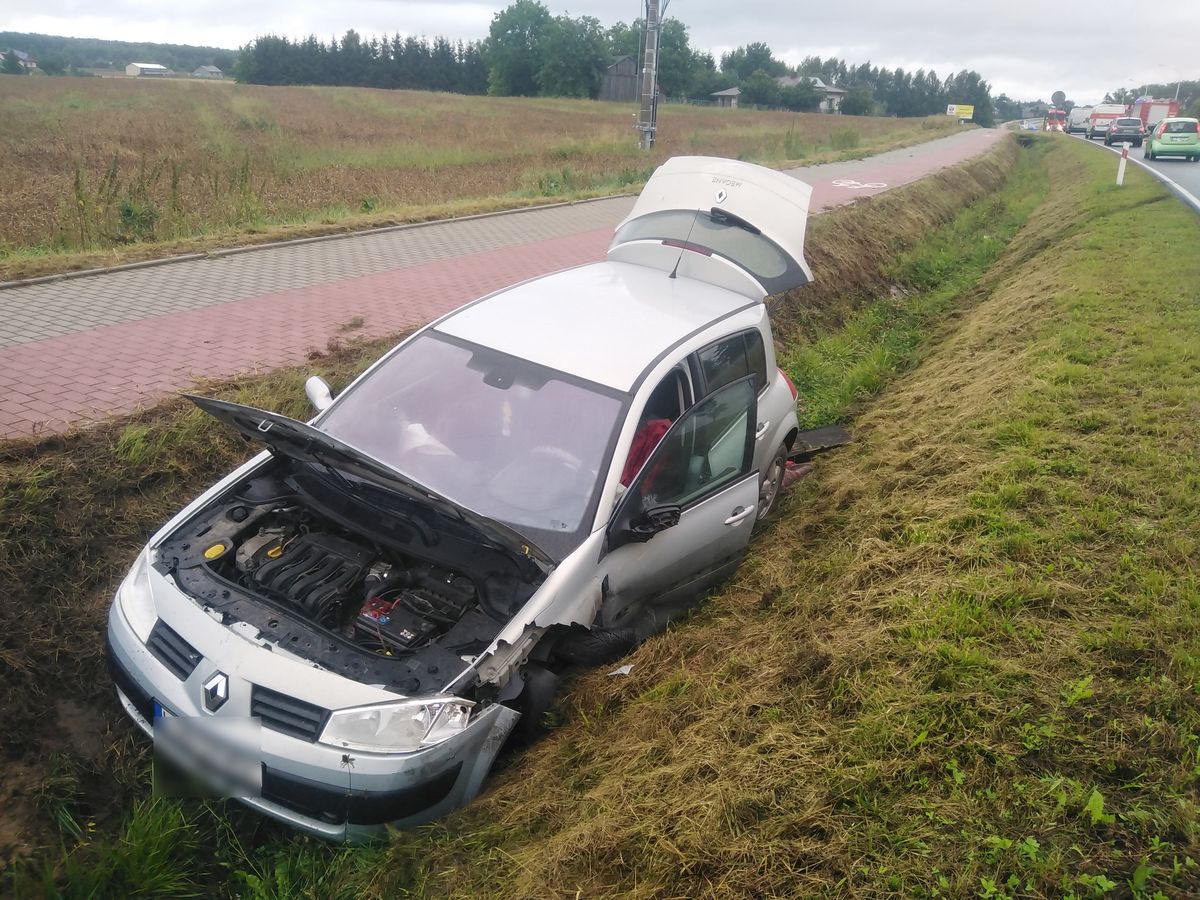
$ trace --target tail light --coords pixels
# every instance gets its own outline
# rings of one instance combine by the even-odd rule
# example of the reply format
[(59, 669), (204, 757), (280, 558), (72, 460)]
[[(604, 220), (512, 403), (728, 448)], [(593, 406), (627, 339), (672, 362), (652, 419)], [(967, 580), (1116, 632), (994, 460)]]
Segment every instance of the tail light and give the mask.
[(781, 374), (791, 393), (794, 401), (798, 398), (798, 391), (794, 384), (787, 374), (781, 368), (777, 370)]

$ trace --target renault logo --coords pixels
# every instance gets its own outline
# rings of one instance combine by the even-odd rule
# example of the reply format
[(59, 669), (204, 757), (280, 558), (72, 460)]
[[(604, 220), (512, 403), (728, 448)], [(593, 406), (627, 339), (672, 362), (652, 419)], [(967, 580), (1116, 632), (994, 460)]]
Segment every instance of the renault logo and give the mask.
[(202, 698), (205, 709), (211, 713), (215, 712), (228, 700), (229, 688), (228, 676), (218, 671), (202, 684)]
[(728, 195), (727, 191), (725, 189), (721, 189), (716, 192), (716, 201), (718, 204), (723, 203), (727, 199)]

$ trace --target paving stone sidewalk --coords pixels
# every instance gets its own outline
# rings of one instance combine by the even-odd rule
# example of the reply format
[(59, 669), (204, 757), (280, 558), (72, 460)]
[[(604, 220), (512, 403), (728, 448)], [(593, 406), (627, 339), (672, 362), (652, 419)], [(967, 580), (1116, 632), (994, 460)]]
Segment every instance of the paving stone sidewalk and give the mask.
[[(63, 431), (77, 424), (134, 409), (206, 377), (220, 377), (297, 363), (336, 336), (381, 336), (424, 323), (472, 299), (521, 280), (603, 257), (614, 226), (632, 207), (632, 197), (612, 199), (357, 234), (329, 240), (270, 246), (232, 255), (0, 289), (0, 439)], [(912, 181), (980, 153), (1003, 136), (995, 131), (976, 130), (862, 160), (796, 170), (794, 174), (814, 186), (813, 212)], [(360, 319), (362, 325), (347, 333), (342, 329)]]

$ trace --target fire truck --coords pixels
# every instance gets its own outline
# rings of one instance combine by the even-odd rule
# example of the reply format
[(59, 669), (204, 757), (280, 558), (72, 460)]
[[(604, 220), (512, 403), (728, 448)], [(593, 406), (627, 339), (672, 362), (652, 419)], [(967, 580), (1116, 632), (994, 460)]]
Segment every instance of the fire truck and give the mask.
[(1055, 107), (1047, 109), (1044, 120), (1043, 130), (1047, 132), (1053, 132), (1064, 133), (1066, 130), (1066, 124), (1067, 114), (1065, 110)]
[(1141, 119), (1143, 125), (1148, 133), (1159, 122), (1164, 118), (1178, 116), (1179, 112), (1179, 101), (1174, 99), (1154, 99), (1146, 97), (1138, 97), (1133, 103), (1128, 113), (1130, 117), (1136, 117)]

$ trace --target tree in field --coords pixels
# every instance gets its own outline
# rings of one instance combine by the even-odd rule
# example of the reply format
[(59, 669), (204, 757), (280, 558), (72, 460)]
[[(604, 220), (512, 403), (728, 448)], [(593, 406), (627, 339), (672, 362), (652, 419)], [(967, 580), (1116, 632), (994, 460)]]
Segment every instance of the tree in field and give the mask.
[[(690, 95), (697, 73), (697, 54), (690, 46), (690, 39), (687, 26), (674, 17), (663, 20), (659, 36), (658, 82), (664, 95), (672, 97), (685, 97)], [(644, 42), (644, 20), (638, 19), (630, 25), (620, 22), (609, 28), (606, 34), (612, 59), (627, 55), (641, 60)]]
[(848, 89), (841, 102), (840, 109), (843, 114), (850, 115), (871, 115), (874, 111), (874, 100), (870, 88), (860, 84), (855, 84)]
[(0, 74), (12, 74), (19, 75), (26, 73), (20, 62), (15, 52), (10, 49), (6, 52), (3, 60), (0, 64)]
[(542, 63), (533, 75), (541, 95), (595, 98), (598, 94), (602, 78), (609, 63), (609, 51), (605, 33), (597, 19), (587, 16), (576, 19), (560, 16), (551, 20), (544, 31), (542, 42)]
[(494, 16), (485, 45), (484, 54), (488, 69), (488, 94), (503, 96), (532, 96), (538, 94), (538, 85), (535, 76), (543, 64), (543, 37), (553, 18), (546, 6), (536, 0), (515, 0), (517, 1)]
[(802, 80), (795, 85), (781, 88), (779, 100), (780, 105), (792, 111), (815, 111), (820, 105), (823, 98), (822, 94), (810, 80)]
[(774, 58), (772, 51), (766, 43), (756, 42), (738, 48), (722, 56), (720, 66), (723, 73), (734, 75), (740, 82), (749, 78), (760, 69), (770, 76), (779, 76), (786, 75), (788, 71), (786, 64)]
[(740, 83), (741, 94), (739, 98), (739, 105), (773, 107), (778, 107), (780, 103), (780, 87), (773, 77), (764, 70), (760, 69), (752, 73), (750, 77)]

